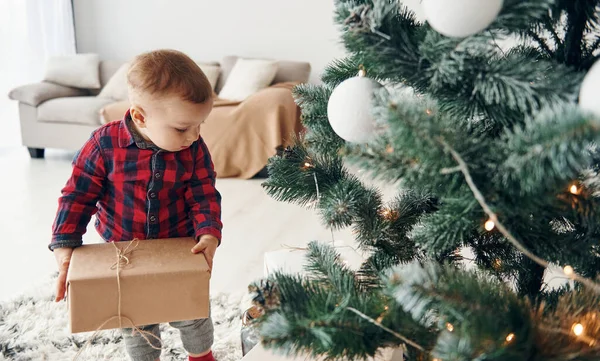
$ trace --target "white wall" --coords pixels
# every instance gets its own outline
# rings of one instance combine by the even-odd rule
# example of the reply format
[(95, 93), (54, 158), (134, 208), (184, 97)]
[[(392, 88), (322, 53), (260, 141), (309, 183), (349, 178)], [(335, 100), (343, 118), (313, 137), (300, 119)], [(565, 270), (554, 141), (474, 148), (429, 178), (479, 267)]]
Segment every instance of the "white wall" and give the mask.
[(141, 52), (157, 48), (174, 48), (185, 52), (197, 61), (219, 61), (223, 56), (228, 55), (309, 61), (313, 65), (312, 81), (316, 81), (325, 65), (344, 54), (343, 48), (340, 44), (338, 29), (333, 20), (334, 0), (73, 0), (78, 52), (97, 52), (104, 59), (126, 60)]

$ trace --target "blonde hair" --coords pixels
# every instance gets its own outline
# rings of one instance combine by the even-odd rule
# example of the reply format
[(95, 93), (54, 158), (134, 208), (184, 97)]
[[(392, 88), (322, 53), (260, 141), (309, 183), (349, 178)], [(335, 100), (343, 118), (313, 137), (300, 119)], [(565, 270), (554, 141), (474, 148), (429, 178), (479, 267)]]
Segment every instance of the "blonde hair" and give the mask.
[(200, 68), (193, 60), (183, 53), (179, 51), (167, 49), (162, 49), (148, 52), (138, 55), (131, 63), (127, 76), (128, 85), (132, 90), (145, 92), (155, 95), (176, 95), (187, 101), (198, 104), (203, 103), (212, 98), (213, 94), (213, 90), (211, 85), (207, 78)]

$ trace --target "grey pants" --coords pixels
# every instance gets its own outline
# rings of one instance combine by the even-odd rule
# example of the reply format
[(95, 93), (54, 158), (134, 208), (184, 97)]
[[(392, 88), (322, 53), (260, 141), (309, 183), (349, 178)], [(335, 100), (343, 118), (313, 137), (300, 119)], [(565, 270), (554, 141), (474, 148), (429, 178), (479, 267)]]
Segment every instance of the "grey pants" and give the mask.
[[(179, 329), (182, 342), (186, 351), (191, 354), (199, 354), (207, 351), (212, 347), (214, 330), (211, 318), (169, 323), (173, 327)], [(132, 361), (154, 361), (159, 359), (162, 350), (156, 349), (149, 345), (145, 338), (138, 333), (132, 334), (133, 329), (124, 329), (123, 331), (126, 348), (129, 355)], [(138, 327), (142, 330), (153, 334), (160, 339), (160, 332), (159, 325), (147, 325), (149, 326)], [(160, 347), (158, 340), (153, 337), (146, 335), (155, 347)]]

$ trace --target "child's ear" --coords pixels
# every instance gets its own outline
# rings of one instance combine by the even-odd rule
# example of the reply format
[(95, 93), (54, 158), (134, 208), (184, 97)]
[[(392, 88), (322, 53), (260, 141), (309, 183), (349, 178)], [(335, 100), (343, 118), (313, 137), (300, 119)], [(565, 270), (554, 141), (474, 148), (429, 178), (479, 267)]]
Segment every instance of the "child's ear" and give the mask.
[(146, 126), (145, 117), (143, 109), (135, 105), (130, 108), (130, 114), (133, 121), (137, 126), (141, 128), (145, 128)]

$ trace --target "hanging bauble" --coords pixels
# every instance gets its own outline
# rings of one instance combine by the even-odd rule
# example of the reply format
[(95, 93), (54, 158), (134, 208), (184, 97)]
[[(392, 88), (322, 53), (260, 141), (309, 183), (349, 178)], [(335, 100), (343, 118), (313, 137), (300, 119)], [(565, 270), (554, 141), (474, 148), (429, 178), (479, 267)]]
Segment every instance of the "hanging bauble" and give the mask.
[(364, 70), (361, 70), (358, 76), (350, 78), (344, 81), (337, 86), (332, 93), (329, 99), (327, 112), (329, 121), (331, 126), (338, 136), (349, 142), (360, 143), (365, 143), (371, 140), (374, 136), (377, 130), (377, 124), (373, 114), (373, 100), (375, 91), (383, 86), (376, 81), (365, 76)]
[(600, 61), (597, 61), (590, 69), (584, 78), (580, 89), (579, 100), (580, 107), (585, 111), (591, 112), (599, 116), (600, 116)]
[(494, 22), (502, 8), (503, 0), (422, 0), (422, 5), (425, 17), (432, 28), (445, 36), (454, 37), (466, 37), (480, 32), (485, 29)]

